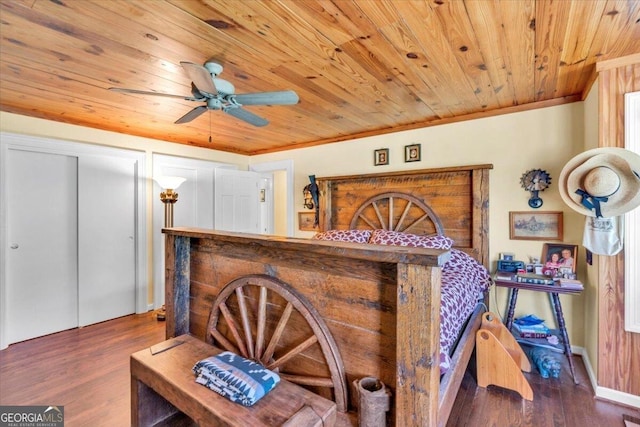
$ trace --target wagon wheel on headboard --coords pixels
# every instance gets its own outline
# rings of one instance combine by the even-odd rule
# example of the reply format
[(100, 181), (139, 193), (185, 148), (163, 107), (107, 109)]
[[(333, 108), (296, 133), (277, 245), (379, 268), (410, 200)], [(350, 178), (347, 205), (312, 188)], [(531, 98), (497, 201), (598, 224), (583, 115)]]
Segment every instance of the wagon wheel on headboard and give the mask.
[[(206, 341), (259, 363), (267, 368), (276, 372), (284, 379), (297, 384), (332, 390), (337, 411), (347, 412), (347, 396), (346, 375), (338, 348), (329, 330), (320, 315), (305, 298), (289, 285), (273, 277), (264, 275), (247, 275), (231, 281), (220, 291), (213, 304), (208, 323)], [(307, 372), (314, 372), (313, 377)]]
[(432, 209), (421, 200), (409, 194), (397, 192), (389, 192), (377, 195), (366, 200), (356, 211), (350, 224), (350, 229), (363, 228), (358, 226), (362, 221), (372, 229), (382, 229), (403, 232), (411, 232), (420, 226), (424, 226), (426, 221), (432, 223), (435, 233), (439, 235), (444, 235), (444, 229), (439, 219)]

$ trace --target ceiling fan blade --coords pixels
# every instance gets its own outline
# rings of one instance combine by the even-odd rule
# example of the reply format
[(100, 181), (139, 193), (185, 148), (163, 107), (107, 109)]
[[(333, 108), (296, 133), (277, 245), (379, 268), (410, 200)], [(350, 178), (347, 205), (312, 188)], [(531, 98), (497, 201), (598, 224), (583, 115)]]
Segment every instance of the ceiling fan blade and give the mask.
[(191, 96), (187, 96), (170, 94), (162, 93), (132, 89), (112, 87), (108, 90), (116, 92), (132, 94), (148, 95), (157, 96), (168, 97), (186, 100), (193, 101), (200, 101), (205, 98), (198, 98)]
[(191, 110), (186, 114), (180, 118), (174, 123), (177, 124), (181, 124), (189, 122), (193, 120), (202, 114), (206, 111), (207, 111), (207, 107), (205, 106), (198, 106)]
[(196, 64), (190, 62), (182, 61), (180, 63), (189, 77), (200, 92), (206, 93), (212, 95), (217, 95), (218, 92), (213, 82), (211, 74), (202, 65)]
[(250, 112), (241, 108), (238, 107), (234, 108), (228, 108), (223, 111), (239, 119), (258, 127), (266, 126), (269, 122), (265, 119)]
[(298, 96), (295, 91), (288, 90), (284, 91), (265, 92), (241, 94), (234, 95), (235, 100), (242, 105), (288, 105), (297, 104), (299, 100)]

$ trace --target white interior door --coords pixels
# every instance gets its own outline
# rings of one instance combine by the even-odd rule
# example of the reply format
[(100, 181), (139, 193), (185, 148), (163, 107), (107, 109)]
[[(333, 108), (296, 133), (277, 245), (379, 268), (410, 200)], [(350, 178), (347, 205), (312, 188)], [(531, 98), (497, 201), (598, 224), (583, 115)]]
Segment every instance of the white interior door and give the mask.
[(77, 200), (77, 157), (64, 155), (9, 149), (7, 153), (7, 234), (6, 291), (7, 326), (5, 330), (8, 344), (21, 341), (78, 326), (78, 305)]
[(99, 156), (82, 156), (79, 161), (79, 183), (78, 187), (79, 201), (79, 288), (79, 327), (130, 314), (136, 312), (136, 205), (137, 161), (130, 158)]
[[(260, 204), (266, 201), (266, 191), (263, 177), (260, 173), (223, 169), (216, 169), (215, 182), (215, 191), (214, 220), (216, 229), (236, 232), (261, 233), (262, 229), (260, 222), (261, 218), (261, 211)], [(264, 197), (261, 190), (265, 191)]]

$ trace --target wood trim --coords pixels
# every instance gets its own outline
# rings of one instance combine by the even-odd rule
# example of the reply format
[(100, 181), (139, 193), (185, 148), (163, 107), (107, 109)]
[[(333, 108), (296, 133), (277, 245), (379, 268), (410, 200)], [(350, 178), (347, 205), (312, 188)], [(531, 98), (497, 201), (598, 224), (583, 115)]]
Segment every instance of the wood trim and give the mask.
[[(598, 260), (598, 334), (597, 381), (599, 386), (635, 395), (640, 395), (640, 375), (629, 375), (629, 372), (640, 372), (640, 334), (626, 332), (624, 328), (624, 251), (615, 256), (600, 256)], [(597, 69), (601, 71), (599, 77), (599, 147), (624, 147), (624, 93), (640, 90), (640, 54), (608, 61)], [(634, 60), (634, 64), (627, 63)]]
[[(416, 421), (425, 426), (437, 426), (439, 400), (438, 395), (440, 372), (439, 366), (440, 354), (440, 314), (441, 290), (440, 285), (441, 269), (399, 263), (397, 276), (396, 365), (397, 376), (396, 380), (395, 411), (396, 415), (395, 426), (416, 425)], [(418, 283), (438, 284), (438, 286), (413, 286)], [(421, 325), (418, 329), (409, 325)]]
[(364, 179), (407, 176), (421, 175), (425, 174), (461, 171), (473, 171), (477, 169), (493, 169), (493, 164), (480, 164), (478, 165), (474, 165), (451, 167), (446, 167), (400, 171), (377, 173), (353, 175), (347, 175), (323, 177), (317, 177), (317, 180), (328, 181), (337, 181), (355, 179)]
[(167, 322), (166, 335), (167, 339), (188, 333), (189, 329), (189, 314), (188, 309), (190, 293), (190, 240), (182, 236), (177, 236), (167, 235), (165, 239), (165, 251), (166, 257), (165, 261), (166, 275), (166, 291), (165, 304), (166, 316), (173, 321)]
[(472, 194), (474, 194), (472, 210), (472, 219), (473, 223), (472, 230), (472, 247), (479, 249), (478, 261), (484, 265), (488, 270), (489, 268), (489, 217), (489, 172), (492, 166), (487, 168), (473, 168)]
[(167, 251), (176, 252), (175, 262), (176, 270), (181, 271), (180, 275), (184, 275), (183, 271), (188, 270), (189, 260), (189, 243), (191, 238), (211, 240), (222, 243), (230, 247), (245, 245), (249, 238), (251, 245), (258, 247), (265, 252), (280, 251), (282, 257), (299, 251), (308, 253), (318, 256), (337, 256), (375, 262), (400, 263), (405, 263), (429, 266), (442, 266), (449, 258), (448, 252), (443, 250), (414, 248), (410, 251), (402, 247), (394, 247), (379, 245), (358, 244), (330, 241), (260, 235), (256, 234), (225, 232), (215, 230), (184, 227), (175, 227), (161, 230), (168, 236), (182, 237), (182, 240), (176, 238), (175, 249), (167, 245)]
[(634, 54), (602, 61), (596, 63), (596, 71), (599, 73), (605, 71), (637, 64), (640, 63), (640, 53), (636, 53)]

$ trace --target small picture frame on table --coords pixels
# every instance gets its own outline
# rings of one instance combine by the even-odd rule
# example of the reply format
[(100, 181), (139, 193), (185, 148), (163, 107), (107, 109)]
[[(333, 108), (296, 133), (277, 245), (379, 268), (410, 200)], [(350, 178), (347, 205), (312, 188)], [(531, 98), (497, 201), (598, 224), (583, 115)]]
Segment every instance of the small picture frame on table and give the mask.
[(578, 245), (555, 243), (544, 243), (543, 248), (542, 257), (541, 261), (543, 265), (543, 274), (554, 277), (558, 277), (568, 279), (576, 279), (576, 269), (578, 250)]
[(389, 164), (389, 149), (387, 148), (383, 148), (385, 149), (380, 149), (374, 150), (374, 166), (387, 165)]
[(420, 161), (421, 159), (421, 145), (419, 144), (411, 144), (413, 145), (409, 145), (405, 146), (405, 162), (411, 162)]
[(500, 260), (509, 261), (513, 261), (515, 258), (515, 254), (513, 253), (507, 252), (503, 252), (499, 254), (499, 258)]

